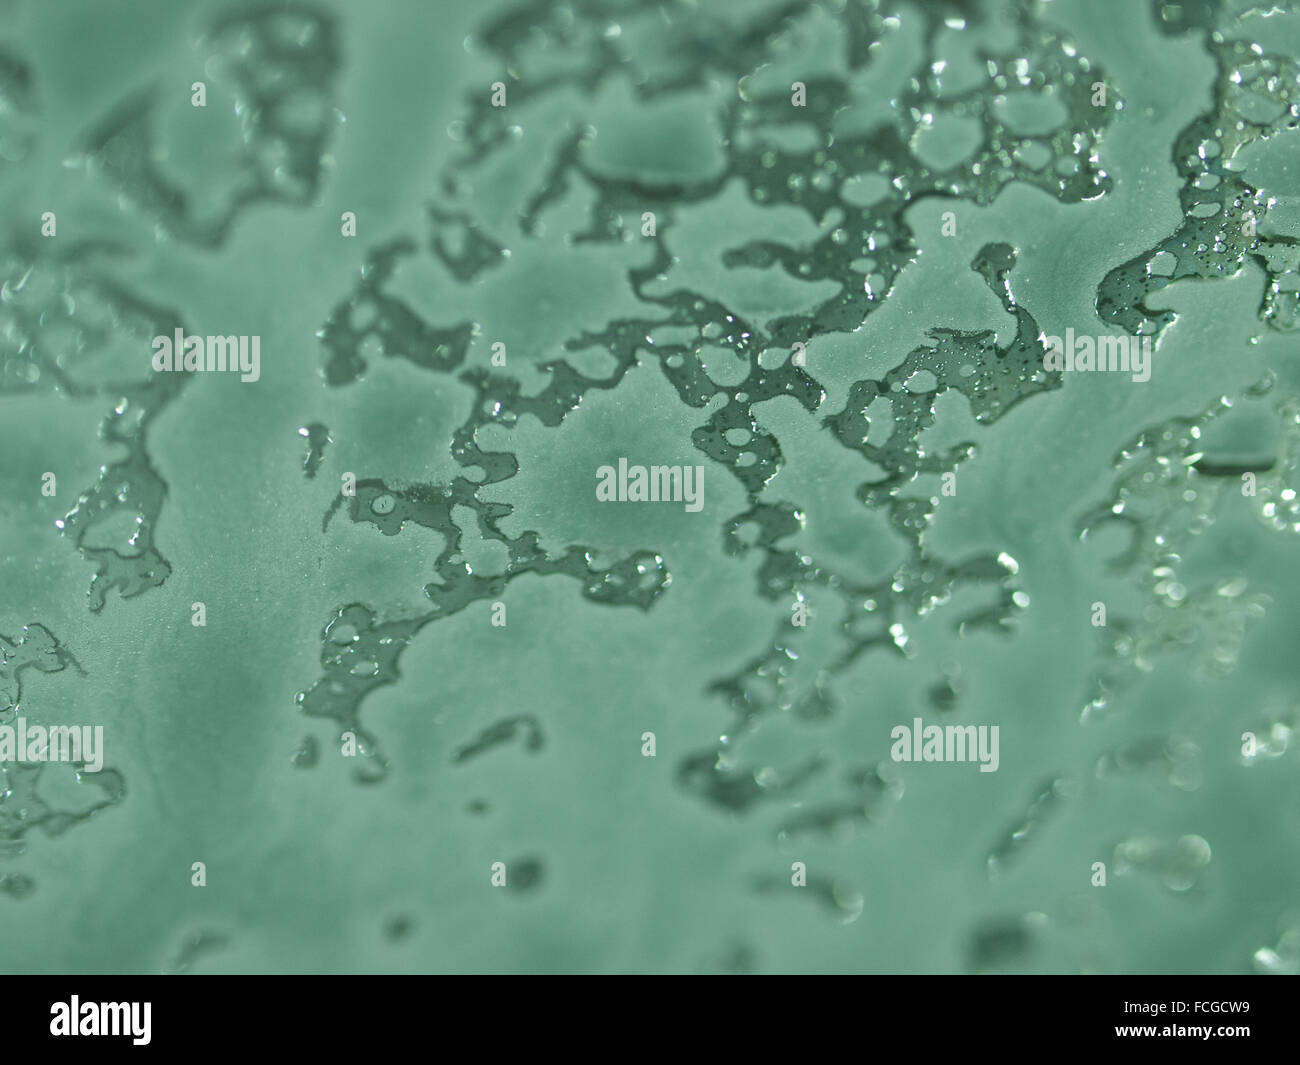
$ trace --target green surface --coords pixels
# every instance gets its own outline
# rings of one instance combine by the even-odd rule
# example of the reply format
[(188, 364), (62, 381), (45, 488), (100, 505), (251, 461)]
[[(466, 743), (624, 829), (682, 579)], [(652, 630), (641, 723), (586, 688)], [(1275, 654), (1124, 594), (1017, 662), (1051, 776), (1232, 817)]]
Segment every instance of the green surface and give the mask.
[[(1296, 687), (1300, 490), (1300, 5), (1121, 0), (767, 3), (325, 3), (314, 5), (0, 0), (0, 723), (103, 726), (105, 769), (12, 761), (0, 765), (0, 970), (11, 972), (1300, 972), (1300, 700)], [(924, 723), (999, 728), (999, 768), (893, 761), (892, 729)], [(1044, 371), (1041, 336), (1152, 336), (1152, 376)], [(628, 463), (704, 467), (704, 505), (597, 501), (597, 468)], [(260, 336), (260, 377), (152, 371), (152, 337)]]

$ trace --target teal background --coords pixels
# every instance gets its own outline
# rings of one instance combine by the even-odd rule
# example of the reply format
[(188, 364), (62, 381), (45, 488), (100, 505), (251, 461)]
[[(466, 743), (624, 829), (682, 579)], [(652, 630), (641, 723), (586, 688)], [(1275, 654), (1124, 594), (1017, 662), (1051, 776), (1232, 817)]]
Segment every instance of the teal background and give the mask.
[[(1300, 415), (1295, 305), (1300, 11), (1184, 3), (1183, 26), (1158, 2), (491, 4), (386, 0), (308, 6), (0, 1), (0, 333), (0, 719), (102, 725), (114, 783), (58, 764), (0, 776), (0, 969), (9, 972), (1300, 972), (1300, 790), (1295, 646)], [(1146, 295), (1148, 311), (1169, 313), (1146, 385), (1109, 373), (1045, 381), (980, 347), (980, 330), (1008, 350), (1018, 322), (972, 264), (988, 245), (1010, 245), (1014, 297), (1046, 333), (1115, 331), (1097, 312), (1103, 278), (1166, 243), (1191, 214), (1175, 144), (1198, 118), (1232, 131), (1242, 118), (1207, 43), (1210, 28), (1272, 56), (1281, 85), (1234, 157), (1261, 210), (1262, 246), (1202, 253), (1200, 273)], [(942, 60), (949, 88), (993, 109), (970, 146), (1015, 140), (1003, 123), (1058, 122), (1049, 176), (1076, 132), (1095, 144), (1079, 188), (974, 173), (940, 123), (890, 147), (878, 124), (912, 130), (907, 81)], [(795, 339), (807, 344), (806, 393), (753, 401), (754, 428), (780, 444), (757, 481), (701, 449), (699, 431), (756, 367), (783, 366)], [(843, 205), (879, 203), (888, 246), (869, 265), (830, 246), (836, 213), (753, 193), (761, 170), (806, 175), (819, 149), (841, 167)], [(920, 348), (944, 387), (873, 461), (827, 424)], [(322, 629), (348, 604), (363, 604), (407, 643), (373, 690), (308, 715), (299, 696), (366, 661), (364, 650), (331, 668)], [(981, 50), (1013, 60), (1044, 40), (1068, 42), (1112, 92), (1109, 108), (1080, 110), (1054, 73), (1033, 105), (986, 84)], [(204, 373), (163, 385), (149, 371), (149, 338), (180, 323), (192, 333), (261, 335), (261, 380)], [(617, 460), (704, 464), (706, 509), (595, 503), (594, 468)], [(1001, 727), (1000, 769), (890, 762), (889, 729), (914, 719)], [(656, 555), (672, 579), (645, 597), (590, 598), (572, 547), (591, 549), (593, 572)], [(396, 530), (364, 507), (379, 492), (409, 498), (462, 477), (460, 493), (510, 511), (424, 510)], [(902, 579), (891, 617), (906, 635), (861, 646), (864, 592)], [(977, 418), (958, 368), (982, 357), (1010, 409)], [(135, 517), (146, 516), (166, 579), (103, 587), (133, 569)], [(847, 269), (897, 272), (880, 300), (832, 312)], [(518, 473), (496, 481), (456, 453), (464, 427), (481, 450), (515, 457)], [(94, 486), (126, 497), (66, 536), (56, 527)], [(1258, 495), (1195, 469), (1197, 457), (1258, 469)], [(698, 404), (683, 400), (661, 347), (707, 375)], [(115, 440), (104, 420), (126, 394), (149, 422)], [(23, 626), (43, 626), (65, 653), (24, 658)], [(488, 750), (457, 757), (487, 731), (521, 715), (534, 719)], [(509, 553), (532, 534), (556, 573), (531, 572)], [(312, 478), (300, 429), (315, 422), (331, 435)], [(787, 116), (792, 81), (806, 82), (812, 122)], [(756, 241), (793, 254), (789, 272), (745, 249)], [(360, 726), (367, 756), (342, 758), (338, 736)], [(767, 342), (748, 346), (721, 322), (738, 315)], [(324, 522), (349, 471), (364, 488)], [(488, 425), (484, 396), (506, 396), (507, 418)], [(806, 630), (789, 625), (796, 594), (811, 608)], [(952, 347), (931, 350), (933, 328), (961, 331)], [(496, 80), (509, 85), (504, 112), (487, 105)], [(1129, 525), (1094, 521), (1121, 500)], [(42, 212), (57, 213), (57, 237), (39, 237)], [(657, 238), (641, 237), (642, 211), (657, 212)], [(492, 862), (507, 862), (508, 887), (490, 885)], [(207, 108), (189, 106), (195, 80), (207, 82)], [(351, 333), (374, 315), (386, 340)], [(102, 561), (103, 609), (87, 592)], [(901, 528), (908, 498), (926, 515)]]

